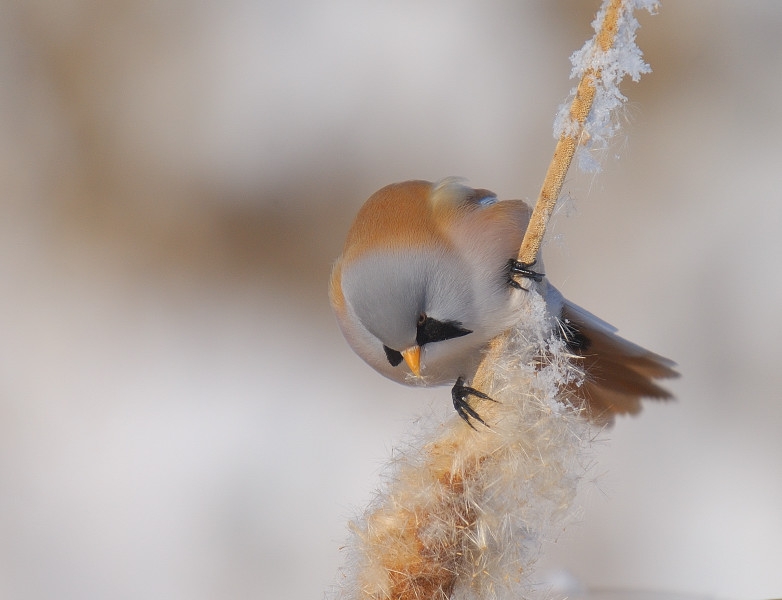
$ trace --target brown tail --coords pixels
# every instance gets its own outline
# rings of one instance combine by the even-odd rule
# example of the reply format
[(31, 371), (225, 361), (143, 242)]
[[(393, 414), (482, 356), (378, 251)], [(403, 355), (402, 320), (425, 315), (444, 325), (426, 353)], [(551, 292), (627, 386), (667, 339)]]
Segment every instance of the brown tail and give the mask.
[(618, 336), (614, 328), (580, 307), (565, 301), (561, 312), (560, 331), (570, 350), (579, 360), (585, 373), (584, 381), (579, 386), (571, 385), (570, 392), (586, 407), (588, 416), (593, 422), (603, 425), (611, 425), (616, 414), (635, 414), (641, 410), (641, 398), (650, 398), (663, 400), (672, 398), (672, 394), (657, 384), (654, 380), (678, 377), (678, 372), (674, 370), (675, 363), (628, 341)]

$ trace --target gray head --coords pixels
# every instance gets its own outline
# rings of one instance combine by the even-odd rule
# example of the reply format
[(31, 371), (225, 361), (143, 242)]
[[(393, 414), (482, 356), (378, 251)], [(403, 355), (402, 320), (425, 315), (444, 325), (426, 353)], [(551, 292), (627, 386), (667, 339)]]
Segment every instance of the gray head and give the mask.
[(459, 364), (450, 364), (444, 369), (446, 362), (453, 363), (453, 356), (463, 353), (465, 346), (475, 346), (475, 341), (469, 339), (472, 332), (471, 325), (478, 317), (469, 276), (469, 268), (452, 251), (427, 248), (412, 252), (390, 251), (369, 254), (354, 263), (343, 273), (342, 288), (346, 301), (362, 329), (362, 346), (375, 346), (372, 360), (362, 355), (373, 366), (384, 374), (398, 380), (406, 380), (407, 371), (400, 365), (403, 351), (417, 347), (422, 347), (423, 383), (444, 383), (461, 375)]

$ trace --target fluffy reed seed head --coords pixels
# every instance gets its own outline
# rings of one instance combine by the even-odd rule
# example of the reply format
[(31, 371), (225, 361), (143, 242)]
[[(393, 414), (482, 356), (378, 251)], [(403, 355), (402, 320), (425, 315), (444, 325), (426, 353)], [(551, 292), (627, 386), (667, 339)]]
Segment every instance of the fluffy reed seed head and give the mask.
[(515, 328), (494, 342), (473, 384), (497, 401), (473, 401), (474, 406), (490, 426), (473, 429), (456, 416), (440, 426), (423, 441), (398, 454), (379, 493), (362, 518), (351, 524), (352, 538), (336, 597), (356, 599), (491, 599), (527, 597), (536, 590), (529, 575), (544, 542), (555, 540), (576, 513), (573, 503), (579, 483), (585, 473), (592, 434), (588, 423), (561, 393), (566, 384), (578, 379), (581, 373), (558, 338), (554, 336), (543, 298), (532, 290), (527, 312)]

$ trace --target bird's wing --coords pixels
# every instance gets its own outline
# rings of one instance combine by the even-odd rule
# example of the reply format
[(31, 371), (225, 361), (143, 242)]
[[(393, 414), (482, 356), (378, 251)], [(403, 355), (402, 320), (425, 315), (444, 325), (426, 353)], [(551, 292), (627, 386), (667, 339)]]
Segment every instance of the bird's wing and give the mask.
[(618, 336), (615, 328), (583, 309), (565, 300), (562, 306), (559, 321), (559, 329), (569, 349), (583, 369), (585, 376), (580, 385), (570, 385), (570, 392), (584, 403), (590, 419), (600, 424), (611, 424), (616, 414), (634, 414), (640, 411), (642, 397), (663, 400), (672, 398), (671, 393), (659, 385), (655, 380), (678, 377), (674, 362)]

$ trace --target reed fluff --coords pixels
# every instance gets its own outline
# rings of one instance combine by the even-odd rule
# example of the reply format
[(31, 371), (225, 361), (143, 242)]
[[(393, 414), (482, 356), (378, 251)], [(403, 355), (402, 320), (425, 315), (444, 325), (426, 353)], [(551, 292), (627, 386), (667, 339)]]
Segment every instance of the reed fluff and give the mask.
[(559, 393), (569, 383), (576, 383), (581, 375), (560, 339), (553, 334), (543, 298), (532, 291), (526, 313), (517, 326), (493, 344), (485, 360), (492, 365), (475, 384), (495, 399), (474, 404), (491, 428), (472, 429), (456, 416), (430, 433), (433, 439), (419, 442), (397, 456), (377, 497), (361, 519), (352, 524), (347, 563), (341, 575), (339, 598), (372, 599), (521, 598), (535, 591), (534, 580), (529, 577), (544, 542), (555, 540), (574, 515), (573, 501), (589, 460), (592, 431), (578, 409)]

